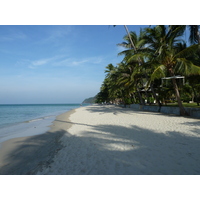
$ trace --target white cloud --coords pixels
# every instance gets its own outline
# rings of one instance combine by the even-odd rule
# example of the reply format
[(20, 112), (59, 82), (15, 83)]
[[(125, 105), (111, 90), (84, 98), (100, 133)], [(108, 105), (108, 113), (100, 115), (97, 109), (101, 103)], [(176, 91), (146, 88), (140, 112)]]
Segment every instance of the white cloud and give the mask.
[(85, 59), (78, 61), (74, 61), (70, 64), (75, 65), (77, 65), (75, 66), (80, 65), (84, 63), (88, 63), (90, 61), (87, 59), (83, 60)]
[(32, 65), (37, 66), (43, 65), (48, 63), (50, 59), (45, 59), (41, 60), (37, 60), (32, 62)]
[(69, 65), (71, 62), (71, 58), (68, 58), (66, 59), (54, 62), (53, 65), (56, 66), (62, 66)]
[(48, 64), (54, 64), (56, 60), (57, 60), (63, 57), (63, 55), (59, 55), (49, 58), (45, 58), (32, 61), (29, 61), (30, 63), (28, 67), (28, 68), (32, 69), (36, 69), (38, 65), (39, 66), (40, 66)]
[(54, 62), (53, 65), (56, 66), (82, 66), (84, 64), (101, 64), (99, 63), (103, 62), (104, 59), (103, 58), (99, 56), (100, 57), (88, 57), (80, 59), (76, 58), (69, 58)]

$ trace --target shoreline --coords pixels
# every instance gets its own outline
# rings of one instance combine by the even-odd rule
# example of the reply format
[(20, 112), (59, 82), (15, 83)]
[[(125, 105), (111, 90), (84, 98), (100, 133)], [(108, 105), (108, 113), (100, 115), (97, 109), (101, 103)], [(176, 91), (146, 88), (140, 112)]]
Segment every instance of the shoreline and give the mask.
[(7, 140), (1, 143), (0, 150), (0, 175), (27, 175), (34, 174), (40, 169), (45, 166), (47, 166), (52, 162), (55, 155), (62, 147), (60, 140), (60, 138), (64, 135), (68, 128), (72, 125), (70, 123), (61, 130), (59, 130), (60, 123), (59, 120), (63, 119), (68, 119), (72, 113), (74, 113), (76, 109), (74, 109), (58, 115), (52, 123), (48, 128), (49, 130), (44, 132), (37, 135), (22, 137), (18, 137)]
[(25, 137), (32, 136), (47, 132), (49, 129), (48, 127), (51, 125), (58, 115), (79, 107), (79, 104), (24, 104), (20, 105), (16, 104), (17, 105), (1, 105), (0, 128), (0, 144), (5, 141), (14, 138), (21, 137)]
[(7, 141), (11, 139), (17, 138), (34, 136), (42, 134), (48, 131), (50, 126), (56, 118), (56, 116), (49, 116), (51, 117), (41, 118), (43, 120), (30, 120), (30, 122), (21, 122), (16, 124), (12, 124), (11, 126), (4, 127), (0, 129), (1, 133), (0, 140), (0, 149), (2, 145), (2, 144)]
[(10, 164), (4, 166), (4, 171), (0, 167), (0, 174), (20, 174), (43, 175), (200, 175), (200, 160), (199, 156), (200, 148), (199, 144), (200, 138), (200, 120), (171, 115), (164, 115), (160, 113), (140, 111), (129, 108), (123, 108), (111, 105), (92, 105), (90, 106), (77, 108), (57, 116), (56, 119), (50, 127), (51, 130), (41, 135), (23, 138), (9, 141), (12, 147), (17, 149), (10, 149), (11, 152), (5, 153), (10, 160)]

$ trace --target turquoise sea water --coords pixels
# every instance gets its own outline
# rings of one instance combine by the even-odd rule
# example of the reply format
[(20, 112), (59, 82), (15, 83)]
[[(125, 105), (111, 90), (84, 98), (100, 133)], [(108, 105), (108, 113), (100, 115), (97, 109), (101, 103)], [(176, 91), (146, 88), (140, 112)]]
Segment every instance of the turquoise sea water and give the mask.
[(80, 106), (80, 104), (15, 104), (11, 105), (0, 105), (0, 128), (4, 126), (6, 126), (22, 122), (26, 122), (32, 120), (36, 120), (41, 118), (59, 114), (65, 112), (69, 110), (74, 109)]
[(52, 121), (54, 121), (57, 115), (61, 114), (70, 110), (80, 107), (80, 104), (15, 104), (3, 105), (4, 104), (0, 105), (0, 143), (6, 140), (17, 137), (21, 137), (34, 135), (39, 134), (46, 132), (49, 128), (48, 126), (51, 125)]

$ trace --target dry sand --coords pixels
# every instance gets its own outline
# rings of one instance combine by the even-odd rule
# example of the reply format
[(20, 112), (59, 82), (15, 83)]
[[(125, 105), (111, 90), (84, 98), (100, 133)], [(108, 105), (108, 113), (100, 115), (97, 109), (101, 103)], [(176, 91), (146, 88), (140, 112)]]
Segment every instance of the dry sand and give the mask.
[(19, 138), (8, 141), (7, 145), (8, 149), (6, 150), (5, 146), (2, 148), (3, 152), (0, 156), (0, 174), (47, 174), (62, 175), (66, 174), (71, 175), (135, 175), (139, 174), (146, 175), (168, 174), (172, 175), (181, 174), (200, 174), (200, 120), (171, 115), (165, 115), (158, 113), (138, 111), (128, 108), (123, 108), (112, 106), (103, 106), (93, 105), (95, 106), (82, 107), (58, 116), (51, 127), (51, 130), (44, 134), (26, 138)]
[[(64, 131), (66, 132), (61, 139), (63, 147), (54, 158), (54, 162), (36, 174), (80, 174), (105, 175), (117, 174), (125, 175), (150, 174), (154, 175), (159, 174), (200, 174), (200, 119), (185, 118), (180, 116), (166, 115), (158, 113), (135, 111), (131, 109), (112, 106), (90, 106), (77, 109), (67, 120), (62, 117), (55, 123), (55, 130)], [(73, 125), (66, 131), (65, 126)]]

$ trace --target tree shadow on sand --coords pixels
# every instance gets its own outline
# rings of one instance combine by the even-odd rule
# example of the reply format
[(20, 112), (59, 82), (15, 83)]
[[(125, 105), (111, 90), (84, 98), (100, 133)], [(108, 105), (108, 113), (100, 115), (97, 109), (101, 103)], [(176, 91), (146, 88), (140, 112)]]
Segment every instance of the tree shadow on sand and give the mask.
[(60, 138), (62, 137), (65, 132), (65, 131), (60, 130), (60, 131), (54, 133), (48, 132), (47, 133), (35, 136), (28, 137), (24, 140), (21, 140), (21, 138), (18, 138), (14, 139), (14, 145), (16, 145), (14, 149), (5, 157), (4, 161), (6, 164), (2, 167), (0, 169), (0, 174), (3, 175), (26, 175), (33, 174), (40, 169), (45, 166), (48, 166), (53, 160), (54, 155), (62, 148), (62, 146), (60, 142)]
[[(199, 143), (199, 138), (186, 136), (182, 136), (179, 132), (169, 132), (166, 134), (160, 134), (140, 127), (134, 126), (127, 128), (121, 126), (104, 125), (95, 127), (94, 132), (82, 132), (83, 137), (76, 139), (87, 145), (84, 146), (89, 146), (96, 147), (89, 150), (91, 158), (91, 162), (85, 163), (84, 171), (88, 174), (124, 174), (128, 175), (135, 174), (200, 174), (200, 161), (199, 154), (200, 150)], [(102, 133), (106, 135), (106, 137), (101, 137)], [(78, 170), (74, 170), (75, 174), (78, 174)], [(95, 152), (92, 158), (91, 152)], [(85, 170), (90, 168), (90, 171)]]
[(168, 114), (157, 112), (149, 111), (145, 111), (132, 108), (126, 108), (118, 106), (112, 105), (97, 105), (99, 106), (91, 107), (93, 106), (87, 107), (86, 106), (86, 110), (91, 113), (99, 113), (101, 115), (109, 113), (111, 113), (115, 115), (122, 114), (120, 113), (129, 114), (135, 113), (140, 114), (144, 114), (151, 113), (153, 115), (162, 115), (169, 116), (169, 115), (173, 117), (181, 117), (173, 114)]
[(98, 105), (94, 107), (90, 106), (85, 108), (87, 109), (86, 110), (92, 113), (99, 113), (100, 115), (108, 113), (111, 113), (115, 115), (122, 113), (127, 113), (125, 114), (131, 113), (129, 114), (136, 112), (134, 113), (141, 114), (145, 114), (150, 113), (152, 115), (159, 115), (168, 116), (176, 118), (181, 118), (179, 117), (186, 118), (195, 119), (199, 120), (198, 118), (189, 116), (182, 116), (174, 114), (167, 113), (163, 113), (155, 111), (141, 110), (133, 108), (126, 108), (118, 106), (112, 105)]
[[(182, 135), (180, 132), (172, 131), (174, 132), (161, 133), (139, 127), (133, 125), (129, 127), (108, 125), (91, 126), (91, 125), (60, 120), (61, 123), (69, 123), (82, 127), (81, 135), (73, 135), (66, 131), (62, 130), (28, 138), (13, 151), (8, 157), (12, 161), (9, 165), (5, 166), (0, 169), (0, 174), (34, 174), (38, 171), (41, 171), (44, 166), (48, 170), (44, 173), (49, 174), (74, 175), (148, 175), (154, 175), (158, 174), (167, 175), (171, 174), (175, 175), (182, 174), (200, 174), (200, 161), (199, 154), (200, 150), (199, 141), (199, 137)], [(57, 163), (53, 163), (53, 158), (58, 150), (60, 154)], [(90, 127), (89, 131), (85, 131), (85, 126)], [(60, 139), (64, 142), (65, 146), (61, 146)], [(51, 170), (51, 162), (53, 169)]]

